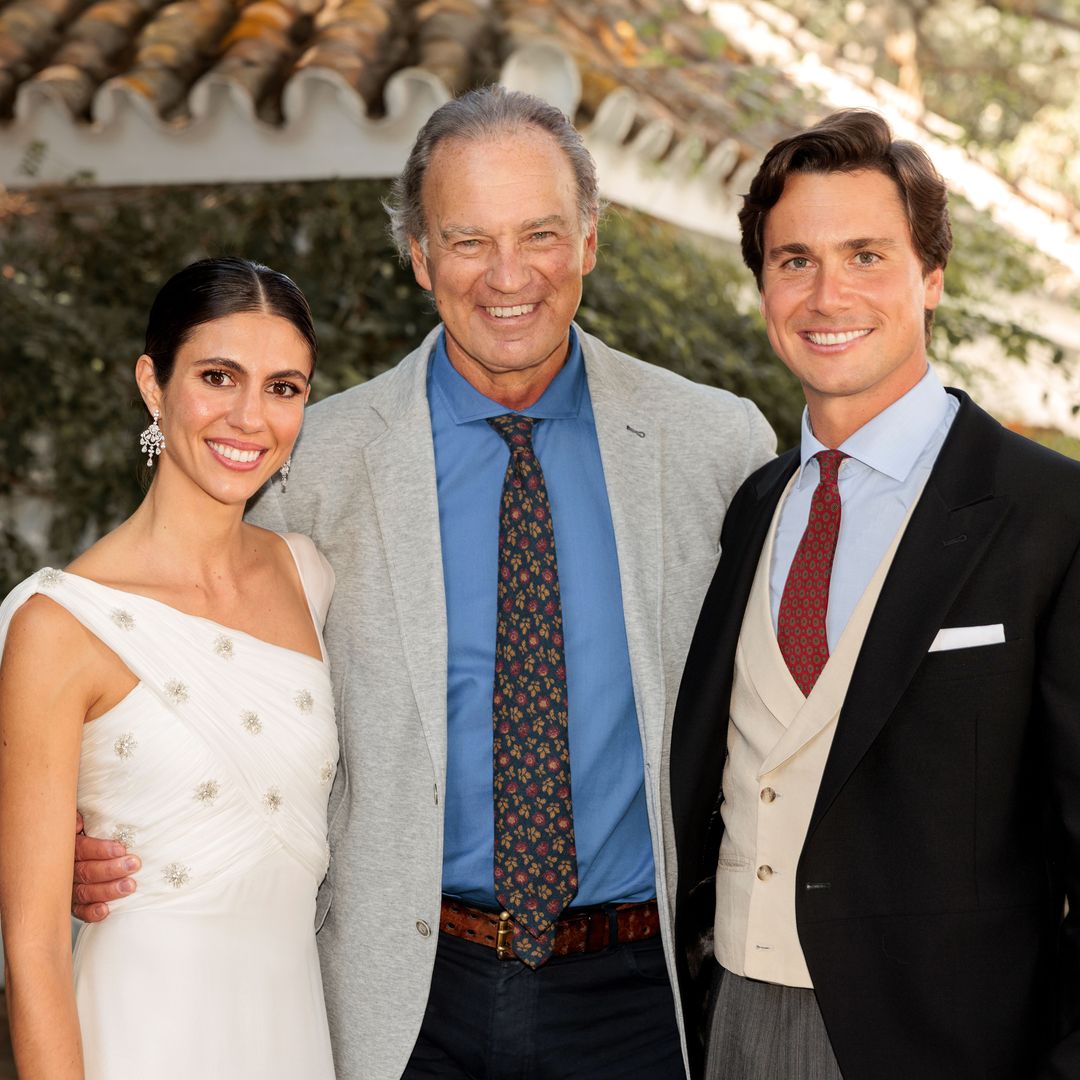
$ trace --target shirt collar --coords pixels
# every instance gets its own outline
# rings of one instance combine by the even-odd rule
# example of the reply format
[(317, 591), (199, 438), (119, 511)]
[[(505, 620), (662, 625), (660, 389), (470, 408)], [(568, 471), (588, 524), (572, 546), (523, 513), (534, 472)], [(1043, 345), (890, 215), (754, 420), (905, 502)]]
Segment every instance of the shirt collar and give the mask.
[[(505, 414), (511, 410), (478, 391), (455, 369), (448, 356), (444, 330), (438, 337), (433, 358), (431, 377), (433, 385), (439, 390), (452, 420), (459, 425)], [(521, 415), (549, 419), (573, 419), (580, 414), (586, 386), (586, 374), (582, 349), (575, 329), (571, 326), (568, 358), (537, 402), (520, 411)]]
[[(943, 421), (949, 408), (948, 395), (933, 369), (928, 365), (926, 373), (915, 386), (851, 435), (838, 449), (872, 469), (901, 482), (906, 480), (916, 462)], [(802, 472), (797, 483), (802, 486), (807, 461), (820, 451), (827, 449), (813, 434), (810, 425), (808, 410), (804, 409), (802, 418), (801, 457)]]

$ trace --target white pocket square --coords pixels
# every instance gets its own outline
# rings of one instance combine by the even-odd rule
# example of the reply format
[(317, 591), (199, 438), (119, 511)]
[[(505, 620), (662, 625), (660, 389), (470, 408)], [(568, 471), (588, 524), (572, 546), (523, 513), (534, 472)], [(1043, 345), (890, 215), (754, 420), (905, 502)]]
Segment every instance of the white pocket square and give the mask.
[(944, 651), (1005, 643), (1004, 625), (1000, 623), (976, 626), (941, 628), (930, 646), (929, 652)]

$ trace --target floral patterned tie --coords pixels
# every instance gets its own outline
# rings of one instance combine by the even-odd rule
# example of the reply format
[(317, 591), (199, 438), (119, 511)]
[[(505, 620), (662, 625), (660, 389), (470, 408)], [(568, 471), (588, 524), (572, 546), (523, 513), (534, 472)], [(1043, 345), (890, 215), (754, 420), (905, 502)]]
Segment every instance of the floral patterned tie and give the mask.
[(512, 946), (516, 955), (532, 968), (540, 967), (551, 955), (556, 921), (578, 888), (569, 761), (567, 695), (562, 618), (554, 533), (544, 475), (532, 447), (533, 418), (508, 413), (487, 421), (511, 448), (504, 481), (500, 512), (496, 655), (493, 702), (494, 812), (495, 836), (494, 877), (497, 899), (517, 924)]
[(815, 456), (819, 464), (819, 481), (813, 495), (807, 526), (795, 554), (787, 577), (778, 612), (777, 637), (780, 650), (795, 681), (804, 695), (809, 696), (829, 657), (826, 623), (832, 566), (841, 519), (841, 503), (838, 488), (838, 470), (841, 462), (847, 455), (837, 450), (819, 451)]

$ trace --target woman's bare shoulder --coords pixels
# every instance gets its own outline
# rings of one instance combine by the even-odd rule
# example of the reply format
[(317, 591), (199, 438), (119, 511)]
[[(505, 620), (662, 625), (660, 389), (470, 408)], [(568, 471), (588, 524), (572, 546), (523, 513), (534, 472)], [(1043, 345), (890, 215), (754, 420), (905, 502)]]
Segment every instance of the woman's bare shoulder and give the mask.
[(68, 662), (76, 657), (77, 653), (92, 650), (92, 637), (79, 620), (60, 603), (45, 594), (36, 593), (21, 604), (11, 616), (4, 653), (5, 665), (10, 657), (38, 658), (44, 656), (61, 656)]
[(29, 597), (11, 616), (0, 662), (0, 712), (5, 712), (4, 723), (15, 722), (14, 718), (21, 715), (33, 726), (41, 715), (68, 716), (80, 723), (92, 718), (91, 711), (102, 699), (117, 700), (130, 689), (131, 678), (108, 648), (59, 601), (50, 596), (38, 593)]

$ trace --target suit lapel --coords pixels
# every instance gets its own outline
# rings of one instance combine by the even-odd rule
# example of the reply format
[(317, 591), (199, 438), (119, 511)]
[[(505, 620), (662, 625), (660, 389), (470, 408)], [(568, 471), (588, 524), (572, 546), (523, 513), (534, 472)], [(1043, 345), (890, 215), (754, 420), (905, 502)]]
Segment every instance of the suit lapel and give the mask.
[(625, 624), (639, 721), (649, 730), (655, 730), (650, 718), (662, 718), (664, 713), (659, 626), (662, 537), (660, 473), (662, 433), (635, 391), (633, 367), (623, 363), (602, 343), (578, 330), (583, 349), (589, 393), (592, 405), (616, 543)]
[(677, 834), (686, 839), (684, 851), (695, 860), (702, 856), (701, 868), (689, 871), (694, 881), (715, 871), (715, 857), (720, 835), (713, 836), (711, 846), (705, 843), (706, 822), (719, 820), (714, 811), (720, 787), (736, 650), (753, 581), (776, 505), (799, 461), (797, 451), (790, 451), (762, 468), (735, 496), (725, 520), (721, 561), (709, 588), (690, 648), (679, 693), (671, 750), (671, 806)]
[(384, 398), (372, 404), (387, 423), (387, 431), (363, 450), (388, 570), (407, 669), (437, 777), (445, 772), (446, 740), (447, 630), (434, 450), (427, 396), (428, 360), (435, 335), (431, 336), (397, 367), (398, 378), (389, 385)]
[(761, 473), (753, 486), (756, 498), (750, 522), (745, 527), (746, 541), (739, 535), (740, 547), (734, 572), (732, 593), (729, 599), (730, 610), (740, 612), (739, 619), (728, 619), (732, 629), (729, 648), (732, 667), (746, 609), (761, 555), (767, 544), (769, 530), (779, 501), (800, 463), (797, 449), (787, 452), (770, 464)]
[(705, 724), (713, 725), (718, 711), (728, 712), (735, 656), (752, 587), (777, 504), (799, 463), (798, 451), (789, 451), (763, 468), (749, 488), (744, 488), (737, 497), (742, 506), (733, 503), (723, 533), (724, 548), (716, 576), (707, 596), (687, 661), (683, 690), (691, 695), (698, 684), (705, 687)]
[(902, 539), (872, 617), (852, 677), (809, 827), (812, 831), (885, 724), (915, 674), (965, 582), (976, 567), (1008, 513), (1010, 501), (993, 494), (994, 469), (1000, 444), (1000, 426), (962, 394), (951, 391), (961, 398), (961, 406)]

